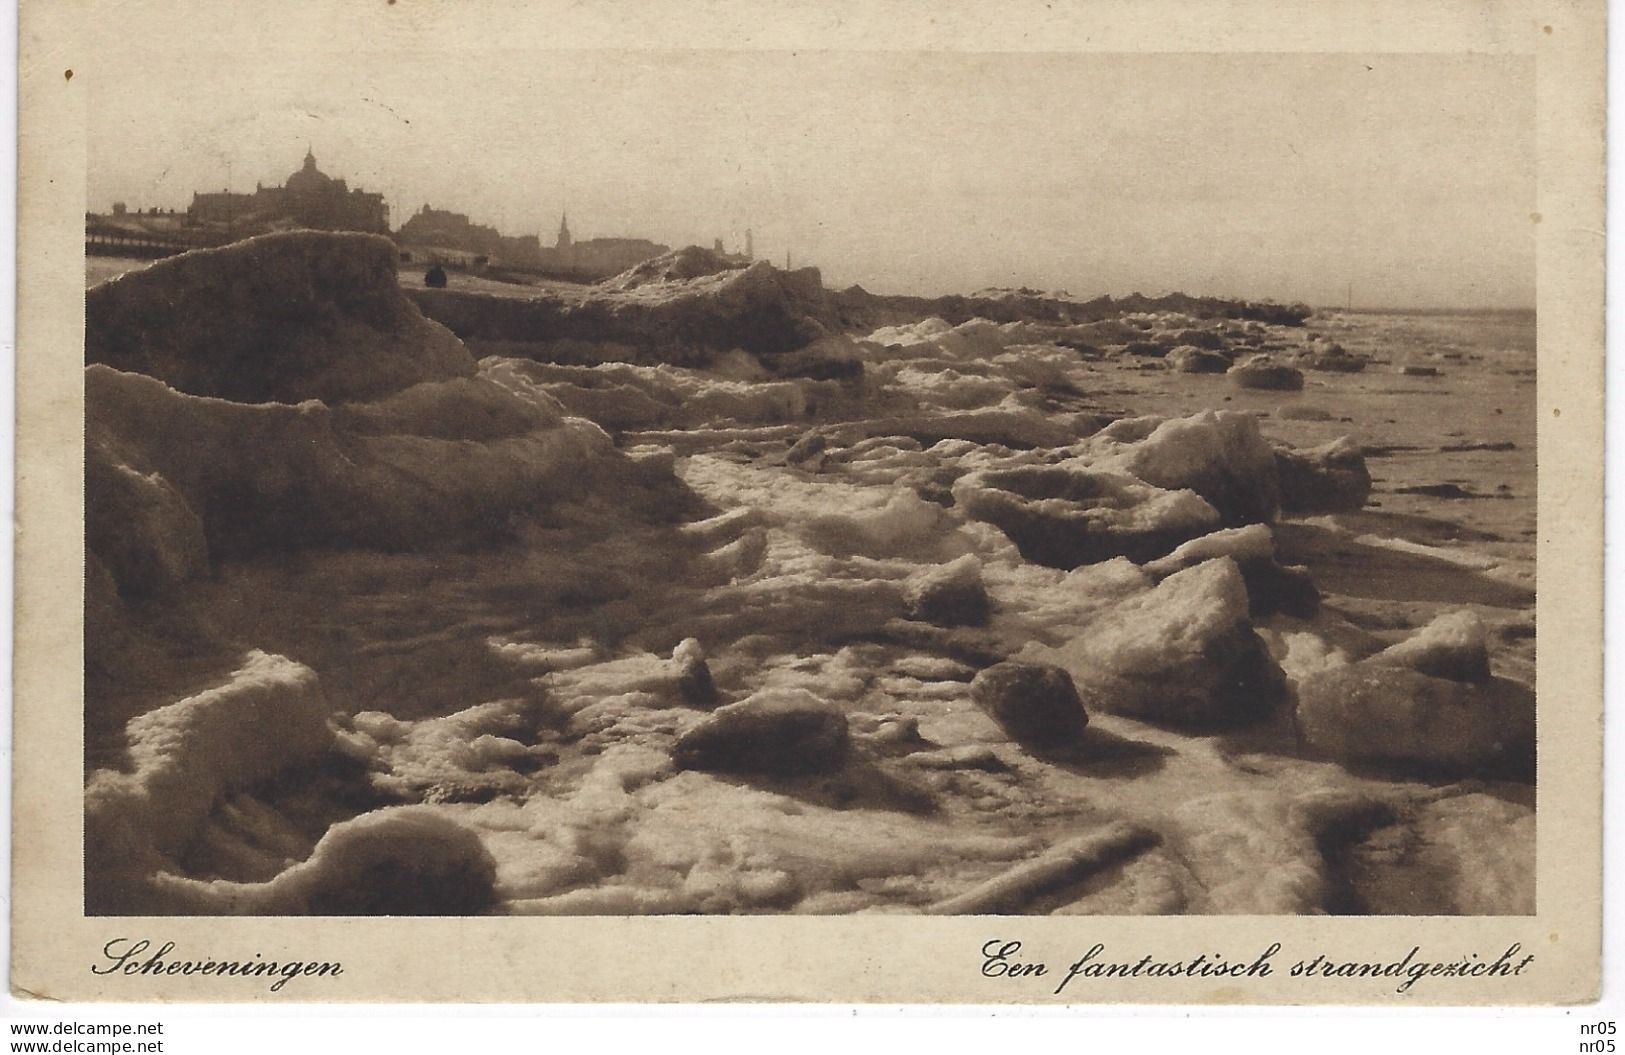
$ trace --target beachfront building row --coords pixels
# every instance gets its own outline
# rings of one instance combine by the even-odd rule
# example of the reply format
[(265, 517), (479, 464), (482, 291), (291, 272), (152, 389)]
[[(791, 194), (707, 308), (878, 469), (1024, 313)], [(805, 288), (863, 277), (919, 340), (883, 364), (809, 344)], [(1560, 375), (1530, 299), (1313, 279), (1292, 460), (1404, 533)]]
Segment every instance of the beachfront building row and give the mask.
[[(425, 205), (391, 233), (388, 206), (381, 194), (350, 187), (345, 180), (322, 173), (312, 150), (308, 148), (302, 166), (278, 186), (257, 185), (254, 192), (196, 192), (184, 215), (129, 209), (119, 202), (108, 215), (87, 213), (87, 251), (118, 254), (138, 243), (150, 246), (154, 255), (227, 242), (264, 233), (289, 229), (350, 230), (389, 235), (400, 245), (402, 262), (506, 268), (589, 282), (616, 275), (644, 261), (670, 251), (670, 247), (644, 238), (574, 238), (566, 215), (562, 217), (552, 245), (544, 245), (539, 235), (505, 236), (492, 227), (473, 222), (468, 215)], [(751, 232), (747, 231), (742, 253), (727, 253), (718, 238), (715, 251), (738, 263), (749, 263), (754, 256)]]
[(670, 247), (643, 238), (600, 238), (578, 241), (572, 237), (567, 218), (563, 216), (553, 246), (544, 246), (536, 235), (505, 236), (489, 226), (473, 223), (467, 215), (425, 205), (402, 225), (396, 237), (402, 248), (403, 262), (486, 263), (590, 282), (617, 274), (650, 258), (668, 252)]

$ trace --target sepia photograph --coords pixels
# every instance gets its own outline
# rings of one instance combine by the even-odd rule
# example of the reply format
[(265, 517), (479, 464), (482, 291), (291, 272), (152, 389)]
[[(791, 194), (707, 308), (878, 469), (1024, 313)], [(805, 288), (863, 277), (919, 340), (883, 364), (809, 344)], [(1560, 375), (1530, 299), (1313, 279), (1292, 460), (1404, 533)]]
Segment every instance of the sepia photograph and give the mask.
[(1534, 65), (1524, 56), (925, 55), (585, 52), (510, 56), (483, 77), (480, 112), (444, 106), (420, 69), (368, 70), (365, 90), (264, 79), (241, 94), (206, 90), (220, 69), (189, 58), (157, 71), (178, 99), (158, 116), (109, 90), (91, 99), (86, 216), (85, 898), (89, 914), (1531, 914), (1535, 908), (1535, 508)]
[(90, 1001), (1521, 1005), (1595, 999), (1601, 938), (1602, 10), (1585, 6), (1388, 0), (1286, 17), (1262, 0), (1172, 9), (1095, 0), (992, 14), (985, 5), (663, 5), (634, 25), (599, 3), (298, 3), (274, 26), (243, 5), (74, 0), (24, 11), (20, 87), (13, 992)]

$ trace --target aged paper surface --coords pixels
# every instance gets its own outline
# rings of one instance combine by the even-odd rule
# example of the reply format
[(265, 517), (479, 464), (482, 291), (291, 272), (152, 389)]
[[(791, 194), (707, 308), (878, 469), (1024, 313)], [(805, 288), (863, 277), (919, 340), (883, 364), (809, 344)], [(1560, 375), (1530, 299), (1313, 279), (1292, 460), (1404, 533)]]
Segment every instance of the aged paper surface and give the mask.
[[(1600, 955), (1603, 6), (1593, 3), (806, 5), (427, 4), (200, 4), (28, 3), (21, 14), (13, 989), (24, 996), (108, 1001), (814, 1001), (1461, 1004), (1575, 1003), (1596, 998)], [(1343, 455), (1276, 455), (1333, 490), (1274, 524), (1280, 562), (1247, 548), (1293, 492), (1164, 471), (1126, 418), (1228, 408), (1254, 411), (1291, 448), (1358, 433), (1379, 500), (1349, 520)], [(1179, 535), (1116, 533), (1102, 550), (1032, 528), (1068, 471)], [(737, 271), (823, 313), (762, 321), (720, 293), (680, 322), (661, 322), (662, 298), (708, 291)], [(1183, 667), (1167, 606), (1220, 611), (1238, 597), (1243, 629), (1199, 641)], [(507, 474), (589, 510), (523, 519), (490, 498)], [(1091, 721), (1058, 748), (1069, 714), (1001, 709), (1053, 696), (1060, 668)], [(528, 345), (497, 321), (515, 300), (544, 303), (555, 330)], [(665, 545), (709, 569), (691, 595), (653, 573)], [(640, 275), (633, 239), (709, 245)], [(1256, 437), (1236, 417), (1198, 419), (1197, 450)], [(1268, 699), (1246, 733), (1215, 735), (1208, 710)], [(1536, 687), (1533, 767), (1513, 743), (1528, 686)], [(397, 242), (277, 232), (292, 228), (392, 231)], [(591, 548), (619, 532), (649, 541), (609, 560)], [(1306, 300), (1304, 320), (1242, 299)], [(1189, 378), (1207, 351), (1235, 378)], [(1017, 653), (1034, 667), (964, 680)], [(606, 500), (659, 507), (616, 522)], [(1244, 534), (1168, 552), (1223, 525)], [(782, 599), (749, 592), (775, 566)]]

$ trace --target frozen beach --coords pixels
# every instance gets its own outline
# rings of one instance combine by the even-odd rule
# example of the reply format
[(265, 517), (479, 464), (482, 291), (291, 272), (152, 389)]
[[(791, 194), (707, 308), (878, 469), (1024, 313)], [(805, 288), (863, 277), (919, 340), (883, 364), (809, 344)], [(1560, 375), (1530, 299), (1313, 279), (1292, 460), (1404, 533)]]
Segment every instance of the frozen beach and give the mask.
[(379, 238), (302, 233), (266, 237), (129, 270), (98, 261), (87, 291), (86, 896), (92, 914), (645, 914), (650, 913), (1521, 914), (1534, 912), (1535, 315), (1292, 311), (1183, 297), (1085, 301), (1023, 289), (927, 300), (825, 289), (817, 271), (733, 266), (685, 249), (591, 288), (423, 288)]

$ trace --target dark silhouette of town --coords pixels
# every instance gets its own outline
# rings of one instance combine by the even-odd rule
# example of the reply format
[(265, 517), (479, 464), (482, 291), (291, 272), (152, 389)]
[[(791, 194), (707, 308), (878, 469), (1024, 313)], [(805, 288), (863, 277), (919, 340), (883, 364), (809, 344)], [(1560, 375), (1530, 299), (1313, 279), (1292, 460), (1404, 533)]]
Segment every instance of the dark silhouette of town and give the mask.
[[(389, 208), (382, 194), (369, 192), (321, 171), (313, 152), (308, 146), (302, 165), (279, 186), (256, 185), (254, 192), (196, 192), (185, 213), (154, 208), (130, 210), (125, 202), (115, 202), (108, 214), (86, 213), (86, 252), (91, 255), (161, 257), (197, 248), (217, 246), (261, 234), (298, 229), (359, 231), (389, 236), (399, 245), (401, 263), (425, 268), (489, 274), (499, 278), (509, 273), (584, 282), (600, 281), (668, 251), (672, 248), (645, 238), (607, 237), (578, 240), (572, 236), (567, 216), (562, 216), (552, 245), (543, 245), (539, 234), (506, 235), (459, 212), (424, 205), (393, 231), (389, 221)], [(751, 232), (747, 231), (741, 253), (726, 253), (720, 238), (715, 241), (715, 251), (743, 263), (754, 257)]]

